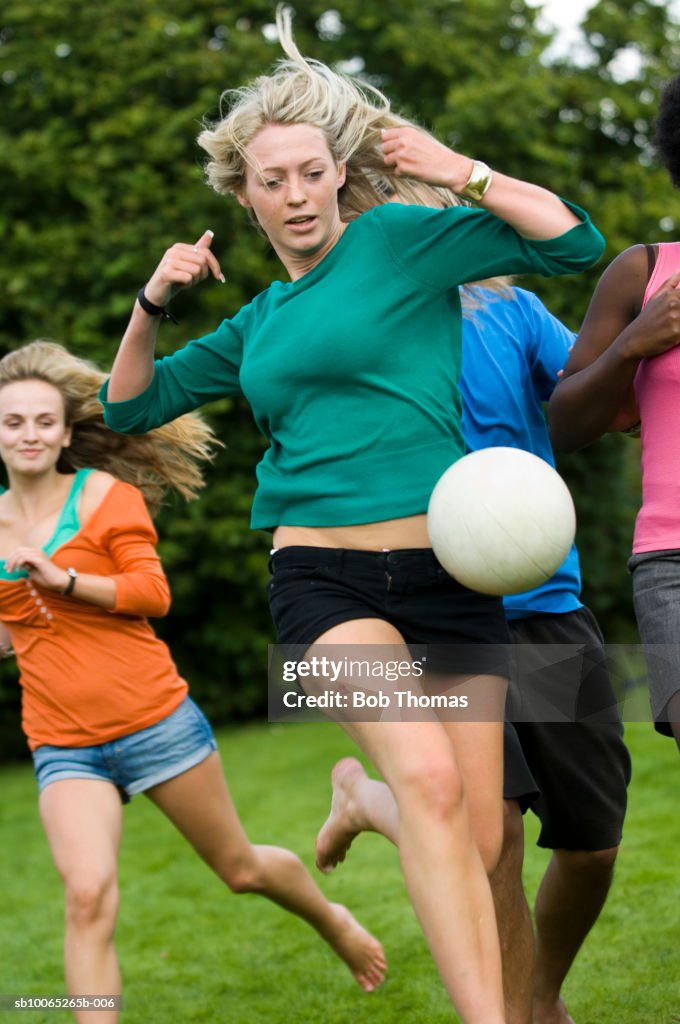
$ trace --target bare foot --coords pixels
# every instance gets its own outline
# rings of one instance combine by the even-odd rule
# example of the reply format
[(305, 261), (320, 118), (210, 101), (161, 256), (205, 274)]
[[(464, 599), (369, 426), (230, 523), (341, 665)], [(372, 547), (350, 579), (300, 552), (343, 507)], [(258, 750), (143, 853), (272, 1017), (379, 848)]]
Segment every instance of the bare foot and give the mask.
[(356, 981), (365, 992), (372, 992), (381, 984), (386, 973), (387, 965), (383, 948), (379, 941), (363, 928), (347, 908), (340, 904), (331, 903), (331, 909), (335, 918), (335, 929), (326, 936), (327, 940), (336, 953), (346, 962)]
[(550, 1003), (534, 1001), (533, 1014), (533, 1024), (576, 1024), (569, 1013), (563, 1000), (559, 998), (556, 1003), (551, 1001)]
[(333, 791), (330, 814), (327, 820), (319, 832), (315, 844), (317, 869), (325, 873), (330, 873), (337, 865), (344, 860), (353, 840), (361, 830), (353, 821), (352, 806), (353, 802), (352, 793), (354, 786), (359, 779), (366, 774), (361, 764), (355, 758), (347, 757), (337, 762), (331, 774), (331, 780)]

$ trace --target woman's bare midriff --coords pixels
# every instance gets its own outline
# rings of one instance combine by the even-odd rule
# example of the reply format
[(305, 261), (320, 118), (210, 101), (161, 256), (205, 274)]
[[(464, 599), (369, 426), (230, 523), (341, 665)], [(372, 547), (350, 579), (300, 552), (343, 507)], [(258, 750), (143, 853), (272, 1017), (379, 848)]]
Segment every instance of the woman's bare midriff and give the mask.
[(420, 515), (371, 523), (346, 526), (320, 528), (289, 526), (280, 526), (273, 533), (273, 547), (278, 548), (301, 545), (306, 546), (340, 548), (374, 551), (432, 547), (426, 525), (426, 515)]

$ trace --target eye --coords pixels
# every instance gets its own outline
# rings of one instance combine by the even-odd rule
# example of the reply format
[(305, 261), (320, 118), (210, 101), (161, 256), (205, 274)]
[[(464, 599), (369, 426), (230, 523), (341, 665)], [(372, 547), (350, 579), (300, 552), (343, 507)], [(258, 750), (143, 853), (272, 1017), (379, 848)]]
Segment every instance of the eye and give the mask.
[(264, 187), (269, 190), (273, 190), (277, 188), (281, 185), (281, 179), (270, 179), (263, 182)]
[(324, 171), (320, 169), (319, 170), (309, 171), (307, 177), (313, 180), (318, 180), (324, 175)]

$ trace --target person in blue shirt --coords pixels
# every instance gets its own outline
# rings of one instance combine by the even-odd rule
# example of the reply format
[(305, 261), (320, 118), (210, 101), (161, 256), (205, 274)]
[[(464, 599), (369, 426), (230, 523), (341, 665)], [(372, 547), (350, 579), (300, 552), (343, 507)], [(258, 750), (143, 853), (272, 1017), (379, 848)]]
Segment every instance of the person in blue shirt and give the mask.
[[(598, 916), (610, 886), (625, 813), (630, 761), (605, 661), (602, 636), (594, 616), (580, 601), (581, 575), (576, 545), (552, 578), (535, 590), (503, 598), (516, 656), (507, 717), (518, 719), (505, 728), (505, 821), (503, 853), (492, 880), (501, 940), (508, 1024), (565, 1024), (571, 1020), (560, 996), (561, 985), (581, 945)], [(515, 287), (501, 293), (475, 287), (464, 291), (463, 366), (461, 384), (464, 437), (470, 450), (501, 445), (525, 449), (555, 466), (543, 409), (555, 386), (575, 336), (530, 292)], [(523, 762), (527, 764), (541, 795), (530, 804), (542, 823), (537, 844), (553, 851), (535, 901), (536, 943), (521, 880), (523, 849), (522, 809), (531, 798)], [(523, 681), (543, 695), (539, 714)], [(555, 708), (554, 721), (540, 720), (551, 697)], [(533, 985), (525, 967), (534, 962)]]

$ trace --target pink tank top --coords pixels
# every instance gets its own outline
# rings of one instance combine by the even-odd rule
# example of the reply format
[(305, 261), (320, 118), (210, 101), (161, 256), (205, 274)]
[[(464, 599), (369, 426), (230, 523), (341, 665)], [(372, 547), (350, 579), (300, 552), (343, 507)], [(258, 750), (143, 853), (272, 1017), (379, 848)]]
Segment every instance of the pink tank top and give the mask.
[[(642, 472), (642, 505), (636, 520), (632, 552), (637, 553), (680, 548), (680, 345), (662, 354), (642, 361), (635, 377), (635, 392), (641, 416)], [(659, 243), (657, 260), (644, 296), (643, 307), (666, 280), (680, 267), (680, 242)]]

